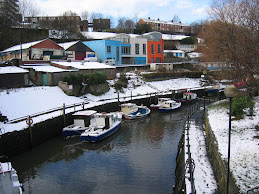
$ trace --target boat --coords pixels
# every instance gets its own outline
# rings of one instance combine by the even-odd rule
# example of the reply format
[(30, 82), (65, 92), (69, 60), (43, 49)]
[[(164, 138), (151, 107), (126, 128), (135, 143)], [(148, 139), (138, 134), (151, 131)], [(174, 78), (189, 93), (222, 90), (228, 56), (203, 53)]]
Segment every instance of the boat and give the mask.
[(22, 184), (20, 184), (16, 170), (12, 167), (11, 162), (0, 162), (0, 180), (1, 182), (0, 193), (5, 193), (20, 194), (23, 192), (23, 188)]
[(159, 111), (162, 112), (168, 112), (179, 109), (181, 106), (181, 102), (177, 102), (173, 100), (170, 100), (166, 101), (164, 106), (159, 108)]
[(122, 119), (122, 114), (119, 112), (115, 112), (111, 113), (96, 113), (95, 112), (94, 117), (92, 120), (94, 124), (94, 127), (89, 130), (87, 130), (81, 134), (80, 139), (84, 142), (96, 142), (104, 139), (108, 137), (117, 131), (120, 127)]
[(126, 114), (127, 115), (136, 114), (138, 111), (138, 106), (134, 103), (125, 103), (120, 105), (121, 109), (121, 113), (124, 118)]
[(195, 93), (189, 92), (185, 92), (184, 94), (183, 92), (183, 97), (179, 99), (175, 99), (176, 102), (181, 102), (183, 104), (191, 103), (197, 100), (198, 98), (197, 99), (197, 94)]
[(158, 110), (159, 108), (164, 106), (166, 101), (171, 100), (170, 98), (158, 98), (158, 104), (151, 104), (150, 107), (151, 110)]
[(71, 116), (73, 116), (74, 123), (73, 124), (66, 127), (64, 127), (62, 131), (65, 138), (67, 138), (73, 136), (78, 136), (80, 135), (87, 130), (89, 130), (93, 128), (94, 123), (92, 120), (92, 118), (97, 111), (93, 110), (86, 110), (84, 111), (79, 111), (75, 113)]
[(125, 115), (125, 119), (129, 119), (129, 120), (141, 118), (145, 117), (149, 115), (151, 111), (147, 106), (138, 106), (138, 108), (137, 112), (133, 114), (129, 114)]

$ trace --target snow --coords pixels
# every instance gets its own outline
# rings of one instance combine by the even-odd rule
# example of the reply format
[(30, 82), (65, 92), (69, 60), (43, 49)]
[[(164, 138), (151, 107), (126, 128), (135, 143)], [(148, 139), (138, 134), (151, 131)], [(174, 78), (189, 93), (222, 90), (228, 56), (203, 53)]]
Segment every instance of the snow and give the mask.
[(4, 74), (19, 73), (27, 73), (30, 71), (14, 66), (8, 66), (4, 67), (0, 67), (0, 74)]
[(35, 67), (33, 63), (33, 66), (25, 65), (27, 66), (21, 66), (26, 69), (27, 68), (31, 69), (29, 68), (31, 68), (38, 72), (54, 73), (62, 72), (66, 72), (77, 71), (79, 70), (69, 70), (63, 69), (49, 65), (36, 65)]
[(69, 42), (59, 43), (58, 45), (64, 48), (64, 50), (66, 50), (72, 46), (79, 42), (80, 41), (71, 41), (73, 42)]
[[(44, 40), (38, 40), (40, 41), (36, 41), (22, 44), (22, 48), (23, 50), (26, 49), (30, 48), (30, 47), (39, 43), (43, 41)], [(9, 48), (4, 50), (5, 51), (1, 51), (4, 53), (7, 52), (16, 51), (21, 49), (21, 45), (16, 45), (14, 46)]]
[[(259, 125), (259, 97), (256, 97), (255, 100), (256, 104), (255, 105), (254, 116), (249, 116), (245, 115), (243, 119), (231, 121), (231, 148), (230, 165), (230, 169), (232, 173), (237, 185), (240, 189), (242, 193), (247, 191), (247, 190), (258, 186), (259, 180), (259, 139), (254, 137), (259, 136), (259, 132), (255, 127)], [(227, 108), (219, 107), (215, 108), (208, 109), (208, 115), (210, 126), (214, 133), (217, 140), (219, 152), (223, 160), (227, 161), (228, 153), (228, 139), (229, 117)]]
[(116, 68), (116, 67), (97, 62), (88, 62), (80, 61), (82, 62), (77, 61), (65, 62), (52, 61), (51, 63), (52, 63), (63, 66), (68, 67), (72, 67), (78, 69), (112, 69)]
[(102, 40), (102, 39), (115, 37), (117, 35), (116, 33), (104, 32), (92, 32), (84, 31), (80, 33), (86, 38), (89, 39), (98, 40)]

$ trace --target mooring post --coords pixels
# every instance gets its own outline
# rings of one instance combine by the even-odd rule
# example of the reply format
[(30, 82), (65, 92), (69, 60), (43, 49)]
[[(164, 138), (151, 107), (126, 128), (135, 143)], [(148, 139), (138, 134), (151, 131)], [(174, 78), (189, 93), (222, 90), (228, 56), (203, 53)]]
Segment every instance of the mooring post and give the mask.
[(84, 111), (85, 102), (83, 102), (83, 107), (82, 107)]
[(150, 92), (149, 96), (150, 94), (150, 105), (152, 101), (152, 96)]
[(65, 123), (66, 125), (65, 118), (65, 103), (63, 103), (63, 117), (64, 127), (66, 126)]
[(132, 100), (132, 89), (131, 91), (131, 102)]
[(33, 146), (33, 142), (32, 129), (31, 124), (32, 124), (30, 115), (29, 114), (28, 120), (29, 130), (30, 134), (30, 138), (31, 148)]
[(118, 103), (120, 103), (119, 96), (119, 92), (117, 92), (118, 96)]

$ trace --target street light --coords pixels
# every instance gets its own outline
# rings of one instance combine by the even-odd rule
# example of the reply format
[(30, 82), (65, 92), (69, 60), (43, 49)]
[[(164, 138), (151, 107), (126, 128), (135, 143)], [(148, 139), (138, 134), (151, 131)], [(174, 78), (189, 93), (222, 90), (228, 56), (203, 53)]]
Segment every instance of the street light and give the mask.
[(237, 92), (237, 88), (233, 85), (230, 85), (226, 87), (224, 91), (225, 96), (229, 98), (230, 99), (229, 102), (230, 102), (229, 105), (229, 131), (228, 148), (228, 160), (227, 177), (227, 194), (229, 193), (229, 174), (230, 158), (230, 151), (231, 129), (231, 110), (232, 98), (236, 96), (237, 96), (238, 90)]

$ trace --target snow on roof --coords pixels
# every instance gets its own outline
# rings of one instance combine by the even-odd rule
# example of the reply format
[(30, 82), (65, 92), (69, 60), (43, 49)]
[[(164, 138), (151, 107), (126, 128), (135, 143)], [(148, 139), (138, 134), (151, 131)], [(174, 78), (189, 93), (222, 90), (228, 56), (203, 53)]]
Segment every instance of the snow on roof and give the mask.
[(106, 32), (92, 32), (84, 31), (80, 33), (86, 38), (89, 39), (94, 39), (101, 40), (107, 38), (115, 37), (117, 35), (116, 33)]
[(184, 53), (184, 51), (180, 50), (164, 50), (165, 53)]
[(79, 42), (80, 41), (74, 41), (70, 42), (60, 43), (58, 45), (62, 47), (66, 50), (72, 46)]
[(3, 51), (1, 52), (7, 52), (16, 51), (21, 49), (21, 45), (23, 50), (26, 49), (30, 48), (30, 47), (39, 43), (43, 41), (44, 40), (38, 40), (40, 41), (36, 41), (22, 44), (23, 45), (18, 44), (20, 45), (16, 45), (7, 49), (6, 49)]
[(97, 62), (83, 62), (74, 61), (70, 62), (51, 62), (56, 64), (59, 65), (68, 67), (72, 67), (78, 69), (112, 69), (116, 68), (116, 67)]
[(69, 70), (63, 69), (49, 65), (38, 65), (34, 66), (35, 65), (31, 66), (22, 66), (25, 68), (31, 68), (38, 72), (54, 73), (63, 72), (78, 71), (76, 70)]
[(26, 70), (25, 70), (21, 68), (14, 66), (7, 66), (5, 67), (0, 67), (0, 74), (4, 74), (19, 73), (26, 73), (30, 71)]
[(181, 35), (176, 35), (166, 34), (162, 34), (162, 38), (165, 40), (181, 40), (185, 38), (186, 38), (191, 36)]

